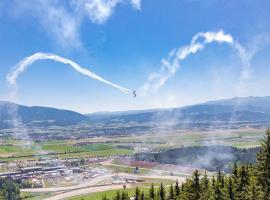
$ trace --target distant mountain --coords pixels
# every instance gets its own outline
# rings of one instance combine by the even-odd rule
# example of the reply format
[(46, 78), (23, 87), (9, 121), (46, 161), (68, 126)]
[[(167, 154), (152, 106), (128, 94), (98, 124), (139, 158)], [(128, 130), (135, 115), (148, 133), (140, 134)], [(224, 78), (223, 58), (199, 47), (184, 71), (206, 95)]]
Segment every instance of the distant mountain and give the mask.
[(245, 123), (270, 122), (270, 97), (238, 97), (236, 98), (219, 100), (217, 101), (210, 101), (205, 103), (182, 107), (178, 108), (162, 109), (140, 110), (134, 111), (108, 112), (96, 113), (84, 115), (73, 111), (44, 107), (34, 106), (32, 107), (24, 106), (9, 102), (0, 102), (0, 128), (4, 128), (10, 126), (15, 116), (21, 122), (30, 126), (39, 126), (60, 125), (58, 126), (71, 125), (84, 122), (91, 124), (101, 124), (105, 125), (116, 124), (134, 124), (139, 125), (155, 123), (162, 124), (162, 123), (185, 124), (193, 125), (199, 124), (240, 123)]
[(33, 107), (24, 106), (9, 102), (6, 102), (0, 101), (0, 127), (2, 128), (9, 127), (14, 121), (15, 119), (18, 123), (22, 123), (30, 125), (37, 125), (35, 126), (44, 125), (64, 125), (75, 124), (79, 122), (85, 121), (87, 120), (86, 116), (83, 115), (79, 113), (72, 111), (58, 109), (46, 107), (33, 106)]
[(134, 122), (141, 123), (156, 122), (163, 123), (161, 122), (170, 123), (170, 122), (177, 123), (193, 124), (196, 123), (214, 123), (225, 122), (229, 123), (234, 122), (266, 122), (270, 121), (270, 97), (239, 97), (235, 98), (215, 101), (210, 101), (205, 103), (194, 105), (177, 108), (165, 109), (148, 110), (136, 112), (136, 111), (121, 112), (119, 113), (115, 112), (111, 113), (96, 114), (88, 115), (89, 120), (93, 122), (120, 123), (125, 123)]

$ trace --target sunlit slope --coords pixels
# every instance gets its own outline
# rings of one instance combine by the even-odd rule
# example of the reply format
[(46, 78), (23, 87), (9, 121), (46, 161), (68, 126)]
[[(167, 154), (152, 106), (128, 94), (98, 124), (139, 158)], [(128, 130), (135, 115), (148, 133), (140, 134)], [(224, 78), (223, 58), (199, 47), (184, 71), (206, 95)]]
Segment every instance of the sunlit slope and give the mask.
[(200, 123), (223, 122), (233, 123), (236, 122), (261, 122), (270, 121), (270, 97), (245, 97), (241, 98), (237, 98), (215, 101), (183, 107), (167, 109), (147, 110), (133, 113), (132, 111), (127, 112), (113, 113), (106, 113), (89, 115), (89, 119), (94, 122), (100, 121), (111, 122), (137, 122), (141, 123), (150, 122), (163, 122), (186, 123)]
[(225, 123), (252, 122), (266, 122), (270, 121), (270, 97), (244, 97), (242, 98), (236, 98), (214, 101), (184, 107), (165, 109), (158, 109), (134, 111), (114, 112), (107, 112), (85, 115), (72, 111), (58, 109), (52, 108), (35, 106), (33, 107), (23, 106), (8, 102), (0, 102), (0, 127), (4, 128), (11, 124), (11, 120), (15, 118), (26, 124), (35, 126), (42, 125), (50, 126), (51, 125), (71, 125), (84, 122), (89, 124), (94, 123), (108, 124), (113, 123), (130, 123), (128, 122), (143, 123), (159, 122), (169, 123), (173, 122), (174, 124), (181, 123), (189, 124), (200, 123), (216, 123), (220, 122)]

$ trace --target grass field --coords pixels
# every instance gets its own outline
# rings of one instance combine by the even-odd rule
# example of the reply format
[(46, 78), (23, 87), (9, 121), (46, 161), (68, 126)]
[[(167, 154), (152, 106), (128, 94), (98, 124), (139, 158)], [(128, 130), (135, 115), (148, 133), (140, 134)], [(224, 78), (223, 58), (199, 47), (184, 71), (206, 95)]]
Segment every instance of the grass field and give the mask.
[(51, 194), (53, 193), (34, 193), (22, 192), (21, 195), (22, 199), (25, 200), (39, 200), (47, 198), (53, 195)]
[(112, 139), (110, 139), (110, 142), (123, 143), (128, 143), (139, 144), (143, 142), (145, 144), (149, 147), (159, 150), (178, 147), (183, 146), (194, 146), (217, 145), (221, 145), (234, 146), (244, 148), (250, 147), (259, 146), (261, 141), (263, 138), (266, 129), (240, 129), (238, 130), (214, 130), (202, 131), (198, 130), (186, 131), (176, 131), (160, 133), (155, 133), (155, 132), (148, 134), (137, 136), (130, 136)]
[[(124, 190), (125, 189), (117, 190), (112, 190), (101, 192), (91, 194), (83, 195), (75, 197), (70, 198), (67, 200), (100, 200), (105, 196), (109, 198), (113, 198), (118, 190), (121, 194), (121, 192), (126, 191), (131, 196), (133, 196), (135, 192), (136, 186), (132, 187), (134, 188), (128, 188)], [(155, 182), (154, 186), (155, 186), (156, 189), (160, 184), (161, 182), (167, 187), (171, 184), (172, 184), (176, 183), (170, 180), (158, 180), (160, 179), (153, 180), (155, 179), (151, 180)], [(146, 196), (148, 192), (151, 185), (151, 183), (149, 182), (147, 183), (146, 183), (139, 185), (140, 190), (143, 191)], [(151, 179), (147, 180), (150, 181), (150, 180)]]
[[(240, 129), (238, 130), (214, 130), (202, 131), (198, 130), (188, 131), (176, 131), (160, 133), (153, 132), (148, 134), (136, 136), (132, 135), (123, 137), (124, 136), (112, 138), (101, 137), (92, 141), (91, 138), (72, 142), (63, 140), (57, 140), (41, 143), (33, 143), (29, 146), (24, 145), (24, 142), (20, 140), (8, 140), (0, 145), (0, 161), (9, 160), (39, 159), (33, 155), (41, 154), (39, 152), (51, 153), (55, 153), (54, 157), (68, 158), (77, 157), (107, 156), (120, 155), (130, 155), (134, 152), (131, 149), (119, 148), (116, 145), (122, 144), (123, 145), (131, 144), (140, 146), (140, 145), (157, 150), (161, 150), (183, 146), (225, 145), (229, 146), (233, 146), (241, 148), (255, 147), (260, 145), (260, 142), (263, 138), (265, 130), (263, 129)], [(89, 144), (81, 146), (75, 146), (75, 142), (85, 142), (91, 142), (95, 141), (98, 143)]]
[(32, 148), (34, 147), (32, 147), (21, 145), (0, 145), (0, 158), (3, 157), (17, 156), (24, 155), (28, 155), (33, 153), (36, 151)]
[[(74, 197), (67, 200), (82, 200), (80, 199), (89, 200), (101, 200), (103, 196), (105, 196), (109, 198), (110, 198), (114, 197), (117, 191), (121, 192), (125, 190), (123, 189), (121, 190), (113, 190), (102, 192), (100, 192), (92, 194), (84, 195), (76, 197)], [(135, 190), (135, 188), (129, 188), (124, 191), (127, 191), (130, 195), (130, 196), (134, 194)], [(146, 188), (142, 191), (146, 192), (149, 190)]]
[(0, 160), (3, 161), (19, 160), (32, 159), (37, 159), (40, 157), (47, 157), (45, 156), (33, 156), (38, 155), (42, 152), (43, 153), (53, 153), (53, 155), (46, 155), (52, 157), (50, 156), (63, 158), (84, 157), (109, 156), (120, 155), (130, 155), (134, 152), (129, 149), (119, 148), (115, 146), (110, 144), (111, 145), (101, 143), (95, 144), (88, 144), (80, 147), (73, 145), (67, 143), (69, 142), (59, 141), (59, 145), (56, 140), (52, 142), (42, 144), (35, 143), (30, 146), (25, 146), (17, 143), (15, 144), (4, 145), (0, 145)]
[[(109, 170), (111, 170), (118, 173), (120, 172), (125, 173), (131, 173), (132, 175), (134, 168), (135, 167), (124, 166), (106, 165), (102, 165), (103, 168), (105, 168)], [(145, 169), (140, 169), (140, 172), (139, 170), (138, 174), (143, 175), (148, 173), (151, 172), (151, 169), (147, 169), (143, 168)], [(101, 167), (101, 166), (97, 166), (100, 167)]]

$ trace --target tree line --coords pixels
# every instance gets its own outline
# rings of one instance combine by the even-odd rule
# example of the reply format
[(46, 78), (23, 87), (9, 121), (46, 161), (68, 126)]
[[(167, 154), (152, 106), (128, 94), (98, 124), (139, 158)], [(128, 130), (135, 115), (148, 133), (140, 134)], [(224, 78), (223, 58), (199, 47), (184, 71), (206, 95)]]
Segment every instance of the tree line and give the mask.
[(214, 177), (208, 177), (206, 173), (203, 174), (197, 170), (195, 170), (190, 178), (180, 185), (178, 182), (168, 187), (166, 187), (161, 183), (158, 188), (152, 184), (148, 191), (141, 190), (137, 187), (135, 191), (135, 194), (131, 195), (124, 189), (122, 192), (118, 191), (113, 198), (107, 198), (105, 195), (101, 200), (131, 200), (129, 199), (138, 200), (270, 200), (270, 130), (268, 129), (265, 137), (261, 145), (260, 150), (257, 155), (256, 162), (253, 164), (243, 164), (239, 165), (235, 163), (233, 166), (230, 174), (226, 174), (220, 171)]
[(21, 200), (19, 185), (13, 181), (9, 179), (0, 179), (0, 200)]
[(256, 156), (260, 149), (259, 147), (253, 148), (243, 149), (230, 146), (214, 145), (209, 146), (195, 146), (176, 148), (158, 152), (150, 153), (139, 153), (134, 155), (133, 158), (134, 160), (155, 162), (163, 164), (173, 164), (186, 166), (188, 167), (205, 169), (208, 171), (224, 171), (228, 173), (231, 172), (231, 164), (235, 162), (243, 164), (252, 163), (256, 163)]

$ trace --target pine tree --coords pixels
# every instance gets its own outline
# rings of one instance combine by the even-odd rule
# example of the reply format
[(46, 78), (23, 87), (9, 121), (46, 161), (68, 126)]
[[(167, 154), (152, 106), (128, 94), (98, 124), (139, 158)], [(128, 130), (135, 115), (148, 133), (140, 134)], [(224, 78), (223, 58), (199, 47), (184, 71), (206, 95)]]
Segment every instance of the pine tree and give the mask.
[(224, 192), (224, 189), (223, 189), (221, 184), (218, 180), (216, 184), (215, 183), (214, 192), (214, 198), (212, 199), (217, 200), (226, 200), (226, 196)]
[(102, 200), (109, 200), (106, 195), (102, 197)]
[(121, 200), (129, 200), (129, 197), (127, 192), (125, 191), (123, 191), (121, 196)]
[(205, 172), (203, 177), (200, 182), (201, 192), (201, 200), (208, 200), (210, 199), (211, 191), (211, 190), (208, 177), (206, 172)]
[(181, 188), (180, 197), (179, 195), (178, 199), (183, 200), (189, 200), (193, 199), (194, 190), (193, 189), (193, 183), (191, 179), (187, 179), (182, 185)]
[(232, 177), (234, 180), (238, 179), (238, 166), (236, 162), (235, 162), (232, 169)]
[(217, 180), (220, 184), (223, 189), (225, 186), (224, 174), (220, 171), (218, 173)]
[(247, 198), (245, 199), (252, 200), (263, 200), (263, 194), (261, 190), (256, 177), (254, 176), (250, 182), (250, 184), (248, 190), (246, 197), (247, 195)]
[(9, 180), (4, 179), (6, 180), (1, 180), (0, 188), (2, 191), (2, 193), (4, 197), (4, 199), (11, 200), (19, 200), (21, 199), (20, 194), (20, 190), (17, 184), (16, 185), (13, 181)]
[(142, 191), (140, 196), (140, 200), (145, 200), (145, 196), (143, 191)]
[(228, 180), (228, 196), (229, 200), (235, 200), (235, 195), (233, 182), (231, 177), (229, 177)]
[(198, 170), (196, 169), (192, 176), (192, 187), (194, 194), (192, 195), (192, 199), (197, 200), (199, 200), (201, 195), (200, 179), (200, 174)]
[(213, 199), (216, 200), (226, 200), (227, 198), (227, 192), (225, 187), (225, 183), (224, 174), (220, 172), (219, 172), (217, 177), (213, 183), (212, 188), (213, 186)]
[(174, 189), (172, 184), (171, 183), (169, 190), (168, 200), (174, 200), (175, 198)]
[(154, 200), (155, 198), (155, 191), (154, 184), (151, 184), (151, 186), (149, 190), (149, 198), (150, 200)]
[(163, 183), (161, 183), (159, 189), (159, 199), (161, 200), (165, 200), (166, 194), (165, 189), (163, 185)]
[(266, 136), (264, 140), (261, 145), (261, 149), (257, 156), (256, 169), (256, 175), (258, 179), (258, 183), (260, 184), (262, 192), (263, 192), (263, 198), (264, 200), (268, 200), (270, 195), (270, 131), (269, 128), (266, 132)]
[(140, 191), (137, 185), (135, 192), (134, 199), (135, 200), (139, 200), (140, 196)]
[(117, 191), (116, 193), (116, 197), (115, 195), (114, 200), (121, 200), (121, 196), (119, 191)]
[(177, 179), (175, 186), (175, 190), (174, 188), (175, 192), (175, 196), (178, 197), (180, 196), (180, 189), (178, 180)]

